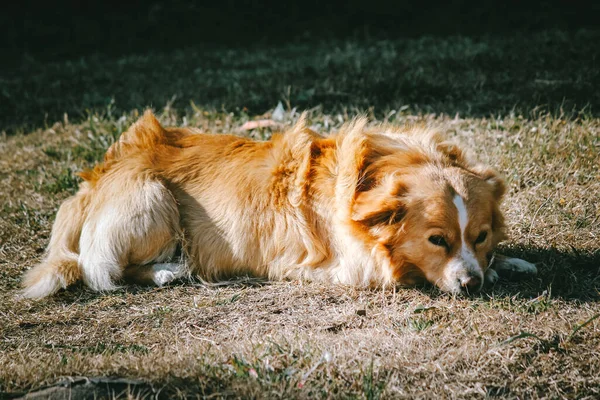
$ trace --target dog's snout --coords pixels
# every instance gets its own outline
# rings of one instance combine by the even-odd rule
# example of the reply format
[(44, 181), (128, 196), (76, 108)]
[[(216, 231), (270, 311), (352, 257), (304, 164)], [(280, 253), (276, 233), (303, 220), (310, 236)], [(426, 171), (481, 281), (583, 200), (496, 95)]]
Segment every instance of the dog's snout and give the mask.
[(471, 275), (469, 275), (462, 278), (460, 278), (460, 283), (462, 288), (470, 293), (472, 293), (478, 290), (479, 290), (482, 281), (480, 277)]

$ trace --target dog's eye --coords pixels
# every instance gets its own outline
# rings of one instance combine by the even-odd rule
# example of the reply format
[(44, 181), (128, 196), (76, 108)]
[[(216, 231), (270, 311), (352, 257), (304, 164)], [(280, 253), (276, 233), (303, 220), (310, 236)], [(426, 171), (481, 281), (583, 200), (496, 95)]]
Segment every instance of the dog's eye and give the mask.
[(437, 246), (448, 248), (450, 248), (449, 247), (446, 241), (443, 236), (438, 235), (434, 235), (429, 237), (429, 241), (433, 244)]
[(479, 244), (484, 242), (486, 240), (487, 236), (487, 231), (482, 231), (478, 236), (476, 240), (475, 239), (475, 244)]

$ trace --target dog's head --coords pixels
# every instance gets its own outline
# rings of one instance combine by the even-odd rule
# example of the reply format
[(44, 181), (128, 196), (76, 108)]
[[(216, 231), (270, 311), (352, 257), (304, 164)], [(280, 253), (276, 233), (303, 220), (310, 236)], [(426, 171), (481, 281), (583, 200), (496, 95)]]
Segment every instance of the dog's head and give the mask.
[(356, 188), (350, 208), (350, 217), (355, 228), (367, 237), (376, 250), (388, 258), (393, 278), (400, 283), (416, 283), (421, 280), (427, 280), (443, 290), (457, 293), (462, 291), (475, 292), (482, 288), (485, 273), (495, 246), (504, 238), (504, 223), (499, 204), (505, 190), (503, 182), (491, 169), (469, 162), (460, 150), (427, 130), (413, 130), (408, 132), (368, 133), (362, 141)]

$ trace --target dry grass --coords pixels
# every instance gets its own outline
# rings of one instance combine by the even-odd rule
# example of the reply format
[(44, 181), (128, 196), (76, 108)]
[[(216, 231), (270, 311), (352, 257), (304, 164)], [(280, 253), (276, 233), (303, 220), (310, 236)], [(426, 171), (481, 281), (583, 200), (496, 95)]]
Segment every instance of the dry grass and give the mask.
[[(496, 166), (506, 176), (510, 189), (504, 205), (512, 239), (505, 244), (504, 252), (538, 263), (540, 274), (534, 279), (518, 283), (502, 281), (493, 289), (472, 297), (452, 297), (427, 287), (384, 292), (298, 282), (257, 283), (253, 280), (216, 288), (183, 282), (161, 289), (130, 286), (103, 296), (78, 286), (42, 302), (13, 300), (22, 272), (38, 260), (47, 244), (53, 216), (60, 202), (76, 190), (77, 181), (73, 173), (98, 159), (108, 144), (136, 117), (136, 111), (122, 116), (96, 113), (81, 123), (60, 122), (47, 129), (0, 139), (0, 363), (0, 397), (10, 397), (70, 376), (115, 376), (142, 379), (150, 383), (161, 397), (236, 397), (467, 398), (498, 397), (515, 398), (598, 398), (600, 394), (600, 319), (593, 319), (600, 314), (600, 120), (582, 113), (569, 116), (534, 114), (472, 119), (430, 115), (412, 116), (400, 111), (388, 114), (391, 121), (403, 123), (419, 119), (436, 120), (486, 162)], [(193, 109), (182, 115), (167, 107), (160, 118), (167, 124), (186, 124), (218, 132), (235, 130), (249, 118), (244, 113), (231, 114)], [(331, 131), (349, 117), (345, 114), (325, 115), (315, 109), (310, 116), (317, 131)], [(269, 137), (269, 130), (249, 132), (257, 138)], [(287, 112), (285, 122), (290, 124), (297, 114)]]

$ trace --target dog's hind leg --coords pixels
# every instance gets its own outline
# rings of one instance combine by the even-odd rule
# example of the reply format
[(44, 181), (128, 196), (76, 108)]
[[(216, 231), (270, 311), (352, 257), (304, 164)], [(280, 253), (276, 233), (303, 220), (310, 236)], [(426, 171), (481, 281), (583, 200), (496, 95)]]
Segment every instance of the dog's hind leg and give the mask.
[[(85, 283), (93, 289), (99, 291), (108, 291), (116, 288), (116, 282), (121, 279), (127, 269), (133, 268), (127, 276), (135, 275), (136, 267), (159, 263), (169, 260), (175, 253), (180, 236), (179, 229), (179, 216), (176, 201), (168, 190), (161, 182), (144, 177), (133, 179), (119, 177), (113, 181), (104, 184), (102, 196), (94, 207), (82, 229), (79, 261)], [(167, 271), (158, 273), (156, 279), (163, 282), (171, 278)]]
[(181, 263), (167, 262), (169, 263), (159, 263), (144, 265), (128, 266), (124, 272), (123, 279), (129, 282), (145, 285), (155, 285), (161, 287), (173, 281), (184, 277), (188, 275), (186, 266)]

